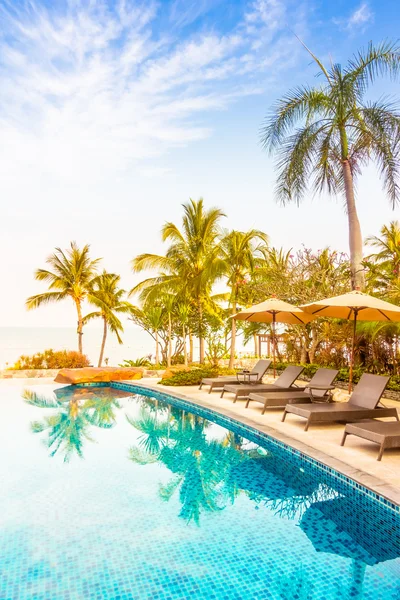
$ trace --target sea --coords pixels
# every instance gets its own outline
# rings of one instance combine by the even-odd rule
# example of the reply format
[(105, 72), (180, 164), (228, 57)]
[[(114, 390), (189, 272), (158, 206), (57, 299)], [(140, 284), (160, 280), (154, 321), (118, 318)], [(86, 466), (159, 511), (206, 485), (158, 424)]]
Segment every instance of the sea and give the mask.
[[(51, 348), (55, 350), (77, 350), (77, 338), (76, 329), (72, 327), (0, 327), (0, 369), (11, 367), (21, 355), (30, 355)], [(107, 340), (104, 357), (108, 358), (109, 366), (117, 366), (126, 359), (134, 359), (151, 354), (155, 355), (155, 344), (151, 336), (140, 328), (133, 325), (125, 328), (122, 338), (123, 344), (119, 345), (117, 339), (110, 332)], [(83, 351), (89, 358), (92, 364), (97, 366), (102, 336), (102, 329), (95, 327), (85, 327), (83, 338)]]

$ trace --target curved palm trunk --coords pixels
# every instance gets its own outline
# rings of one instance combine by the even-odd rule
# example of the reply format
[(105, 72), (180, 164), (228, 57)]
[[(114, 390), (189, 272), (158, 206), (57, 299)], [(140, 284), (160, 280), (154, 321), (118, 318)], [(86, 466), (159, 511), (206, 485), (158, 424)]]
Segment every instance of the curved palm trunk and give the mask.
[(184, 365), (187, 366), (188, 366), (188, 357), (187, 353), (186, 336), (186, 329), (184, 324), (182, 327), (183, 342), (184, 360)]
[(105, 347), (107, 335), (107, 331), (108, 331), (106, 318), (103, 315), (103, 335), (101, 347), (98, 364), (98, 367), (101, 367), (102, 365)]
[(83, 354), (83, 343), (82, 339), (83, 333), (83, 322), (81, 304), (80, 300), (75, 300), (76, 307), (77, 311), (78, 320), (77, 324), (78, 344), (78, 350), (80, 354)]
[(199, 355), (200, 363), (202, 364), (204, 363), (205, 355), (205, 347), (203, 333), (203, 309), (202, 304), (200, 298), (199, 301)]
[(354, 193), (354, 189), (353, 178), (349, 161), (347, 159), (342, 161), (342, 166), (345, 188), (346, 201), (348, 218), (349, 234), (350, 259), (351, 267), (351, 279), (352, 289), (358, 288), (362, 290), (365, 284), (365, 278), (362, 264), (363, 252), (363, 244), (361, 230), (356, 208)]
[(159, 336), (158, 331), (157, 329), (155, 333), (156, 341), (156, 364), (158, 365), (160, 364), (159, 347)]
[(169, 311), (168, 316), (168, 349), (167, 362), (167, 366), (169, 367), (171, 366), (172, 348), (172, 329), (171, 314)]
[[(233, 370), (235, 357), (236, 334), (236, 320), (232, 318), (231, 321), (232, 321), (231, 326), (231, 340), (230, 351), (229, 368)], [(235, 315), (237, 311), (236, 298), (236, 297), (233, 298), (232, 307), (232, 315)]]
[(193, 336), (191, 331), (189, 331), (189, 363), (192, 363), (193, 361)]

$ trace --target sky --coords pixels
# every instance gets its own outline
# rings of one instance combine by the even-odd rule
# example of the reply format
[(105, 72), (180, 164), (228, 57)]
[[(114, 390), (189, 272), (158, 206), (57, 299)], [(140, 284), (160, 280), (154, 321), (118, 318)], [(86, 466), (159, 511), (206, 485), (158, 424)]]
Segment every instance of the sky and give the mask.
[[(317, 249), (327, 246), (347, 251), (347, 221), (342, 198), (313, 197), (310, 192), (300, 206), (281, 207), (274, 198), (275, 162), (260, 147), (260, 128), (273, 103), (291, 87), (304, 83), (315, 84), (316, 69), (294, 34), (298, 36), (324, 61), (344, 62), (371, 40), (397, 39), (400, 22), (397, 0), (366, 1), (288, 0), (162, 0), (158, 2), (131, 0), (0, 0), (0, 270), (3, 292), (0, 296), (0, 326), (67, 326), (75, 323), (74, 308), (67, 303), (27, 312), (24, 305), (26, 297), (44, 290), (44, 285), (34, 280), (34, 269), (45, 266), (45, 260), (55, 247), (66, 248), (71, 240), (90, 244), (93, 257), (103, 257), (104, 268), (121, 274), (123, 288), (130, 289), (138, 278), (130, 272), (130, 260), (141, 252), (163, 252), (159, 231), (165, 221), (180, 222), (183, 202), (203, 197), (207, 206), (220, 206), (227, 215), (223, 226), (243, 230), (255, 227), (269, 233), (273, 245), (296, 249), (303, 245)], [(357, 199), (363, 235), (378, 234), (382, 225), (400, 216), (400, 209), (392, 211), (382, 191), (378, 175), (372, 167), (364, 171), (357, 188)], [(370, 97), (399, 96), (399, 84), (381, 79)]]

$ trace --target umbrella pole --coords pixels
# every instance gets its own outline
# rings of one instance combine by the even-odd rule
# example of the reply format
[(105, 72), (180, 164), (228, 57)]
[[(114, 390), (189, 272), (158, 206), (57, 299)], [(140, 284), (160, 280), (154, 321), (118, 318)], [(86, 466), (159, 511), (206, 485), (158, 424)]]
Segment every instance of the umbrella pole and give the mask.
[(351, 355), (350, 361), (349, 380), (349, 385), (348, 390), (350, 394), (352, 390), (353, 373), (354, 357), (355, 340), (356, 334), (357, 316), (358, 312), (356, 309), (352, 309), (354, 310), (353, 332), (352, 338)]
[(276, 321), (276, 315), (274, 311), (273, 316), (272, 326), (273, 334), (273, 376), (275, 380), (276, 374), (276, 335), (275, 331)]

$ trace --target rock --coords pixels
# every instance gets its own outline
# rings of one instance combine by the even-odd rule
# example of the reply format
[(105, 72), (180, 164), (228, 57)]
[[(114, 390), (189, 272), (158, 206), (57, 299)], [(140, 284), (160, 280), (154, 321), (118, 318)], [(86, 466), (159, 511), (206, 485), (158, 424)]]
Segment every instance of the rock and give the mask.
[(86, 367), (88, 368), (66, 369), (61, 369), (55, 378), (55, 382), (60, 383), (73, 384), (99, 382), (105, 382), (127, 380), (136, 380), (142, 378), (144, 369), (141, 367), (108, 367), (94, 368)]

